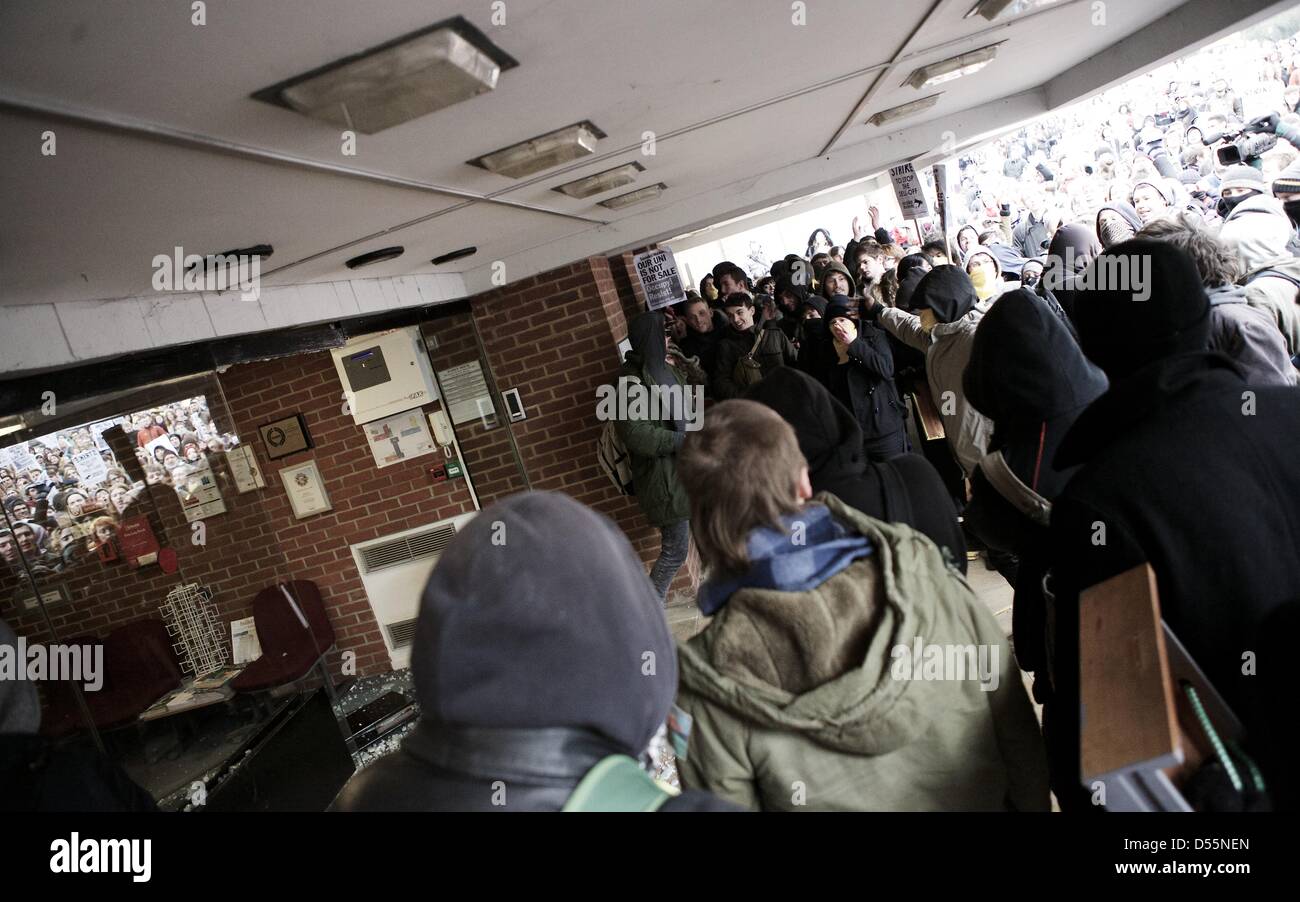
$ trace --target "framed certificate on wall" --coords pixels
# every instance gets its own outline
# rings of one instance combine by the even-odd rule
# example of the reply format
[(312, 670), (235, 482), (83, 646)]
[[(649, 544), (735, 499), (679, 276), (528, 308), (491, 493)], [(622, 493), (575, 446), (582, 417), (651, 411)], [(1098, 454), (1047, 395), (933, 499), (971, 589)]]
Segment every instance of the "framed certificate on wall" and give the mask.
[(316, 463), (312, 460), (279, 470), (287, 495), (296, 518), (301, 519), (331, 510), (332, 506), (328, 499), (323, 480)]

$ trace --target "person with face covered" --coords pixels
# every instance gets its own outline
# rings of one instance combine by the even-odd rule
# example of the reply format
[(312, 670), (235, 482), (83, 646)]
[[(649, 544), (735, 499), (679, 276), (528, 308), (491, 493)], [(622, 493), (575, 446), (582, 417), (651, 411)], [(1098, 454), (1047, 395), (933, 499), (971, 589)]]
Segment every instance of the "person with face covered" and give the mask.
[[(662, 419), (651, 419), (648, 412), (644, 418), (616, 420), (616, 429), (631, 457), (631, 467), (637, 502), (650, 524), (660, 531), (661, 543), (660, 554), (652, 566), (650, 578), (661, 599), (665, 598), (675, 575), (687, 558), (690, 540), (688, 502), (676, 476), (676, 455), (685, 437), (686, 416), (699, 416), (703, 411), (688, 411), (675, 404), (660, 403), (658, 412)], [(635, 380), (646, 391), (663, 390), (661, 398), (686, 400), (685, 381), (669, 360), (663, 314), (648, 311), (637, 316), (629, 324), (629, 341), (632, 346), (618, 375), (618, 380)]]
[(422, 593), (410, 666), (422, 716), (399, 750), (355, 775), (330, 806), (332, 811), (467, 811), (656, 810), (666, 811), (737, 810), (698, 790), (671, 796), (635, 766), (672, 710), (677, 688), (677, 655), (659, 600), (626, 536), (609, 520), (559, 492), (518, 493), (486, 509), (456, 535), (434, 568)]
[[(1206, 349), (1211, 325), (1210, 304), (1194, 261), (1182, 250), (1164, 242), (1137, 239), (1104, 252), (1143, 261), (1150, 278), (1139, 303), (1138, 285), (1093, 287), (1077, 306), (1081, 350), (1109, 377), (1109, 389), (1074, 421), (1052, 462), (1057, 469), (1079, 468), (1053, 503), (1049, 541), (1054, 620), (1052, 673), (1055, 700), (1046, 707), (1045, 721), (1062, 808), (1075, 801), (1088, 808), (1092, 790), (1079, 784), (1079, 593), (1145, 562), (1154, 570), (1162, 619), (1245, 727), (1246, 751), (1254, 757), (1278, 809), (1295, 806), (1294, 745), (1276, 741), (1279, 730), (1291, 729), (1294, 683), (1289, 674), (1290, 651), (1271, 657), (1259, 651), (1258, 671), (1243, 668), (1243, 654), (1275, 641), (1278, 648), (1295, 647), (1296, 630), (1279, 637), (1275, 620), (1300, 598), (1300, 508), (1290, 501), (1300, 497), (1300, 388), (1248, 385), (1230, 360)], [(1255, 415), (1242, 415), (1247, 390)]]
[(996, 255), (989, 247), (978, 246), (971, 249), (966, 258), (965, 269), (980, 303), (986, 306), (996, 300), (1003, 290), (1003, 282), (1001, 265)]
[(1046, 616), (1040, 581), (1046, 569), (1046, 545), (1052, 502), (1075, 471), (1055, 467), (1056, 450), (1079, 414), (1108, 387), (1104, 374), (1086, 359), (1062, 321), (1032, 292), (1023, 288), (1006, 293), (979, 323), (963, 378), (964, 393), (972, 406), (994, 423), (987, 451), (971, 476), (971, 497), (965, 511), (965, 527), (992, 552), (989, 557), (1014, 588), (1013, 626), (1017, 656), (1022, 669), (1038, 674), (1044, 685), (1036, 687), (1036, 699), (1046, 698)]
[(924, 276), (912, 296), (912, 305), (919, 315), (896, 308), (877, 308), (873, 312), (883, 328), (904, 343), (925, 353), (928, 387), (944, 424), (947, 441), (964, 474), (969, 477), (986, 451), (992, 428), (992, 423), (965, 399), (962, 377), (970, 355), (974, 334), (984, 311), (978, 307), (978, 296), (970, 278), (958, 266), (939, 266)]
[(843, 295), (835, 295), (828, 306), (825, 318), (834, 358), (828, 357), (829, 366), (822, 377), (831, 394), (855, 415), (863, 435), (863, 453), (869, 461), (884, 461), (907, 451), (903, 406), (893, 379), (894, 362), (886, 333), (870, 321), (857, 322), (853, 301)]
[(1050, 244), (1036, 292), (1063, 321), (1073, 335), (1074, 331), (1072, 319), (1079, 284), (1078, 277), (1102, 249), (1095, 235), (1083, 225), (1067, 224), (1058, 229)]
[(1096, 217), (1096, 233), (1099, 238), (1102, 248), (1110, 247), (1132, 238), (1143, 225), (1142, 219), (1127, 202), (1112, 202), (1101, 206)]

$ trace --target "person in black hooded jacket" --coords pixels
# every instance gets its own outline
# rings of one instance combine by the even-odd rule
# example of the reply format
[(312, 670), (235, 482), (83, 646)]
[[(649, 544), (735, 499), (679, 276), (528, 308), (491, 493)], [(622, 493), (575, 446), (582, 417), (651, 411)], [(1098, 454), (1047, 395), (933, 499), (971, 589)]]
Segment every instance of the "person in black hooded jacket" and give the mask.
[(907, 447), (902, 403), (893, 379), (894, 371), (893, 354), (885, 332), (869, 321), (859, 322), (857, 318), (858, 309), (851, 299), (843, 295), (835, 295), (828, 306), (825, 318), (829, 335), (831, 352), (827, 357), (828, 368), (820, 375), (832, 395), (854, 413), (862, 429), (865, 453), (870, 460), (885, 460), (905, 452)]
[[(560, 811), (592, 767), (610, 756), (640, 757), (670, 713), (677, 690), (677, 653), (657, 595), (625, 535), (608, 519), (560, 493), (530, 492), (514, 495), (484, 510), (453, 539), (434, 569), (423, 592), (412, 654), (412, 673), (422, 716), (399, 750), (353, 776), (330, 807), (336, 811)], [(690, 790), (663, 803), (662, 811), (740, 810), (705, 793)]]
[(794, 428), (802, 454), (808, 463), (810, 481), (814, 492), (828, 491), (852, 507), (879, 520), (910, 525), (930, 538), (964, 575), (967, 567), (964, 541), (949, 494), (934, 467), (918, 454), (903, 454), (882, 462), (872, 462), (864, 455), (861, 429), (855, 416), (819, 382), (807, 374), (790, 368), (779, 368), (743, 396), (773, 409)]
[[(1128, 256), (1130, 267), (1140, 260), (1142, 277), (1129, 290), (1087, 279), (1095, 288), (1080, 293), (1075, 314), (1082, 350), (1110, 379), (1110, 388), (1075, 420), (1053, 460), (1057, 470), (1079, 469), (1053, 504), (1049, 548), (1055, 615), (1053, 676), (1055, 697), (1045, 711), (1045, 724), (1063, 809), (1071, 790), (1079, 792), (1079, 592), (1145, 562), (1155, 571), (1162, 618), (1245, 726), (1249, 744), (1279, 807), (1295, 807), (1294, 753), (1275, 731), (1293, 728), (1294, 687), (1287, 655), (1266, 657), (1262, 647), (1293, 648), (1298, 635), (1276, 636), (1277, 623), (1297, 623), (1284, 613), (1300, 599), (1300, 464), (1300, 387), (1249, 386), (1229, 359), (1205, 350), (1210, 326), (1210, 307), (1195, 262), (1183, 251), (1165, 242), (1139, 239), (1108, 248), (1092, 267), (1110, 256)], [(1248, 652), (1257, 659), (1253, 669), (1243, 667)]]
[(1045, 548), (1052, 502), (1073, 475), (1074, 469), (1058, 469), (1053, 459), (1062, 439), (1084, 408), (1102, 394), (1108, 385), (1105, 375), (1088, 361), (1063, 323), (1027, 288), (1005, 293), (978, 325), (962, 383), (970, 404), (994, 423), (988, 450), (971, 476), (971, 497), (965, 510), (965, 527), (996, 554), (989, 556), (1015, 589), (1013, 620), (1016, 655), (1022, 669), (1045, 676), (1047, 635), (1041, 578), (1046, 569)]

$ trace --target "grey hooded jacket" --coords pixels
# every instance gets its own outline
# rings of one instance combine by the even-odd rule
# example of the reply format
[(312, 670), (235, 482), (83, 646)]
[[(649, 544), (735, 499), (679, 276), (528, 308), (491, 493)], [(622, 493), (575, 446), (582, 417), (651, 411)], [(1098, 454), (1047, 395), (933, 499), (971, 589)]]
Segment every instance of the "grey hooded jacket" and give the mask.
[(1211, 329), (1209, 349), (1220, 352), (1233, 359), (1242, 371), (1248, 384), (1294, 386), (1297, 382), (1298, 372), (1291, 362), (1286, 342), (1273, 315), (1265, 308), (1248, 303), (1248, 288), (1240, 286), (1222, 286), (1206, 290), (1211, 304)]

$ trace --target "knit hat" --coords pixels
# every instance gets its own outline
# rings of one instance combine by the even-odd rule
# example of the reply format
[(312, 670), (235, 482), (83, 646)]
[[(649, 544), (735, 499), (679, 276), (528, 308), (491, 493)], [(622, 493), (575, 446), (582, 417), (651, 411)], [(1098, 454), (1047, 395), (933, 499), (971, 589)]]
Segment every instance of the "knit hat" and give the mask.
[(1195, 263), (1186, 252), (1166, 242), (1140, 238), (1121, 243), (1104, 251), (1089, 264), (1076, 283), (1073, 314), (1081, 348), (1113, 381), (1155, 361), (1183, 352), (1205, 349), (1208, 343), (1210, 305)]
[(1220, 228), (1219, 239), (1236, 245), (1248, 275), (1288, 255), (1286, 247), (1295, 231), (1280, 201), (1268, 195), (1257, 195), (1246, 198), (1236, 206)]
[(1264, 193), (1267, 186), (1261, 171), (1249, 165), (1239, 164), (1227, 168), (1223, 173), (1219, 190), (1221, 194), (1228, 189), (1245, 189), (1259, 193)]
[(824, 312), (823, 317), (829, 325), (834, 319), (841, 318), (854, 320), (855, 308), (852, 301), (847, 295), (837, 294), (832, 296)]

